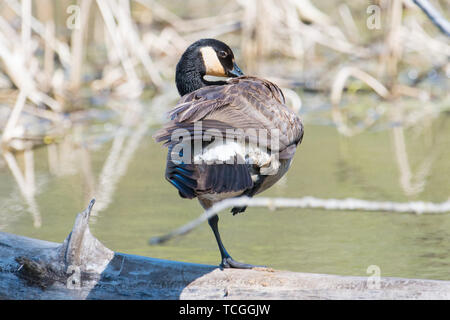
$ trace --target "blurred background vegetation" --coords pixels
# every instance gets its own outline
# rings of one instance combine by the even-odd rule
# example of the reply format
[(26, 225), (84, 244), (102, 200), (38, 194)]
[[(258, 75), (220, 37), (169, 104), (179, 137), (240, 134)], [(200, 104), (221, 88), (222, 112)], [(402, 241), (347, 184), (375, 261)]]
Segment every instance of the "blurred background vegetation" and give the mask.
[[(235, 0), (227, 1), (187, 0), (183, 1), (129, 0), (3, 0), (0, 4), (0, 123), (2, 155), (0, 159), (0, 230), (61, 242), (70, 229), (75, 213), (85, 207), (91, 197), (97, 197), (94, 218), (107, 209), (107, 216), (95, 228), (101, 239), (113, 249), (173, 259), (216, 263), (215, 246), (207, 229), (191, 236), (187, 249), (177, 245), (149, 250), (145, 242), (151, 234), (164, 232), (198, 213), (200, 209), (196, 203), (181, 200), (163, 179), (165, 151), (151, 141), (150, 134), (165, 121), (165, 114), (179, 99), (174, 82), (176, 63), (187, 46), (200, 38), (218, 38), (231, 46), (244, 73), (269, 79), (282, 87), (290, 107), (301, 115), (306, 126), (305, 138), (290, 174), (267, 195), (276, 196), (360, 197), (376, 200), (409, 201), (413, 200), (444, 201), (449, 198), (450, 146), (449, 112), (450, 40), (412, 0), (343, 1), (339, 0)], [(450, 279), (446, 271), (450, 263), (448, 238), (450, 223), (447, 216), (429, 218), (378, 214), (349, 216), (335, 212), (322, 216), (306, 211), (285, 210), (285, 216), (265, 217), (280, 237), (270, 245), (261, 246), (268, 229), (258, 222), (265, 209), (255, 209), (254, 219), (243, 223), (255, 228), (254, 240), (236, 225), (233, 233), (236, 258), (252, 249), (252, 263), (265, 262), (275, 267), (318, 272), (364, 274), (364, 268), (375, 260), (390, 262), (384, 269), (387, 274)], [(432, 0), (431, 4), (448, 20), (450, 3), (444, 0)], [(394, 248), (418, 254), (394, 254), (385, 248)], [(290, 260), (294, 252), (309, 259)], [(330, 223), (334, 231), (322, 229)], [(291, 230), (296, 225), (302, 230)]]

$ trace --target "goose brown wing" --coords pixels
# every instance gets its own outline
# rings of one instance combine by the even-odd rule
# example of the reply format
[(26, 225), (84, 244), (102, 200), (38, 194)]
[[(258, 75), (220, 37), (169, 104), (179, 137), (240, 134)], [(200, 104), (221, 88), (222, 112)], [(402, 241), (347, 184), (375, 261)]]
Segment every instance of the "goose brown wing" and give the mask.
[[(171, 121), (154, 135), (155, 141), (164, 141), (166, 145), (171, 145), (171, 134), (177, 129), (185, 129), (191, 133), (195, 133), (194, 123), (201, 121), (201, 131), (203, 132), (209, 129), (219, 130), (222, 134), (226, 134), (228, 129), (242, 129), (250, 140), (259, 138), (248, 134), (253, 129), (259, 134), (260, 130), (265, 129), (269, 142), (274, 130), (278, 130), (280, 158), (291, 158), (295, 152), (296, 146), (301, 142), (303, 135), (303, 126), (299, 118), (285, 104), (284, 96), (279, 88), (271, 82), (257, 78), (245, 76), (229, 80), (226, 85), (214, 86), (208, 86), (195, 91), (183, 97), (175, 108), (169, 114)], [(239, 131), (234, 131), (236, 135), (240, 135)]]

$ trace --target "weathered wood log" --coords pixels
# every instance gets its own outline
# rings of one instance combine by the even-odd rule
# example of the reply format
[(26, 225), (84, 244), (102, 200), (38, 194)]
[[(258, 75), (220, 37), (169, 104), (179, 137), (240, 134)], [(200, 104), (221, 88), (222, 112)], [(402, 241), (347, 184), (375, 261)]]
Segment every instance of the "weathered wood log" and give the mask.
[(356, 277), (301, 273), (260, 268), (251, 270), (220, 269), (214, 266), (164, 260), (113, 252), (100, 243), (89, 231), (89, 216), (94, 202), (92, 201), (87, 210), (77, 216), (73, 229), (63, 244), (54, 243), (0, 232), (0, 299), (450, 299), (450, 281), (390, 278), (379, 278), (378, 286), (365, 277)]

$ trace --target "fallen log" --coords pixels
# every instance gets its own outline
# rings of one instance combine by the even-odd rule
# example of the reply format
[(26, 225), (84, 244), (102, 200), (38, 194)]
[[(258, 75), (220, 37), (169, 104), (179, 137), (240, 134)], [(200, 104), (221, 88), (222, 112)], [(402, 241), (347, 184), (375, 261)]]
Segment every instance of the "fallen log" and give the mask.
[(450, 281), (391, 278), (381, 277), (374, 283), (370, 277), (357, 277), (301, 273), (260, 268), (249, 270), (220, 269), (215, 266), (164, 260), (114, 252), (107, 248), (90, 233), (88, 221), (94, 201), (91, 201), (89, 207), (77, 216), (73, 229), (65, 241), (61, 244), (0, 232), (0, 299), (450, 299)]

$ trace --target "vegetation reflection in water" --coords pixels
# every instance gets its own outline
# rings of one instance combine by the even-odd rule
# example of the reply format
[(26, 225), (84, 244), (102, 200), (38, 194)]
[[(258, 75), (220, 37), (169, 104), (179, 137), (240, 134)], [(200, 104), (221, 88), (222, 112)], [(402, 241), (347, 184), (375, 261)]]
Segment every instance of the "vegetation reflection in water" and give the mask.
[[(0, 162), (0, 193), (2, 208), (0, 215), (0, 229), (4, 231), (61, 243), (71, 230), (76, 213), (82, 211), (91, 197), (96, 197), (98, 201), (91, 225), (94, 234), (107, 246), (116, 251), (168, 259), (210, 264), (216, 264), (218, 260), (215, 243), (206, 224), (190, 234), (161, 246), (148, 246), (148, 239), (177, 227), (198, 216), (202, 209), (196, 201), (182, 200), (164, 179), (165, 149), (152, 141), (151, 134), (155, 128), (150, 121), (131, 117), (128, 122), (114, 125), (114, 121), (81, 124), (57, 144), (34, 150), (34, 163), (36, 191), (34, 208), (23, 197), (5, 159)], [(255, 263), (263, 263), (274, 268), (295, 271), (365, 276), (368, 266), (380, 266), (382, 276), (440, 279), (450, 279), (448, 272), (450, 261), (450, 220), (448, 215), (420, 215), (395, 213), (330, 211), (305, 209), (281, 209), (274, 212), (264, 208), (249, 208), (248, 212), (233, 217), (229, 214), (222, 214), (222, 227), (224, 240), (237, 258), (243, 257)], [(300, 197), (309, 195), (324, 198), (344, 198), (348, 197), (384, 201), (407, 201), (420, 200), (438, 202), (447, 200), (450, 193), (448, 180), (450, 151), (450, 138), (449, 117), (444, 113), (423, 118), (419, 125), (404, 129), (393, 121), (386, 121), (384, 128), (369, 130), (352, 137), (340, 136), (333, 126), (318, 125), (321, 108), (305, 109), (306, 135), (287, 177), (262, 195), (276, 197)], [(15, 159), (20, 169), (23, 165), (25, 156), (19, 154)]]

